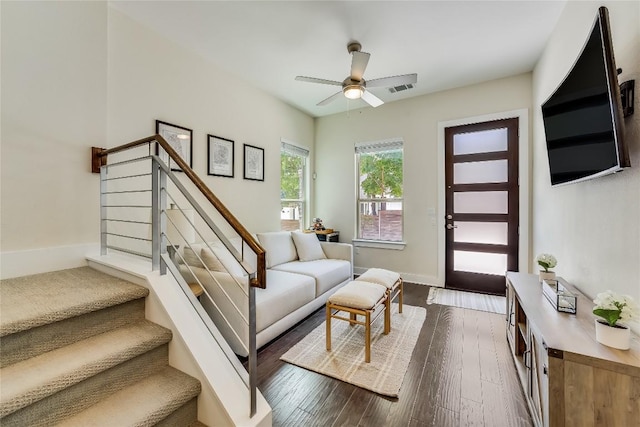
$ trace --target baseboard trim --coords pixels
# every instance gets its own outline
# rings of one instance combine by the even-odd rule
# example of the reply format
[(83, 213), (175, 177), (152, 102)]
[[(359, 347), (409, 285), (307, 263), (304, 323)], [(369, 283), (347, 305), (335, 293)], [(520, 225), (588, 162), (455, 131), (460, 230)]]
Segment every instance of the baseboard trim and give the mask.
[[(400, 272), (401, 279), (406, 282), (438, 287), (444, 287), (444, 285), (439, 283), (438, 278), (433, 276), (429, 276), (410, 273)], [(358, 267), (354, 266), (354, 275), (360, 275), (366, 272), (370, 267)]]
[(86, 244), (41, 248), (18, 251), (0, 252), (0, 279), (6, 279), (67, 269), (81, 267), (87, 265), (86, 256), (91, 253), (99, 253), (99, 243)]

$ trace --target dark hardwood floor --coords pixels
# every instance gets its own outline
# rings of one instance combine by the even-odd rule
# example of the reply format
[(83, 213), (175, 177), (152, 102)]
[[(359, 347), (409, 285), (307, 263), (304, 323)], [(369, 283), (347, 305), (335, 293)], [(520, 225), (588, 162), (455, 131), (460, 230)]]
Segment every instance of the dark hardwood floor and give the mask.
[(405, 304), (427, 307), (427, 315), (397, 399), (387, 398), (329, 377), (280, 361), (279, 357), (316, 327), (324, 321), (324, 307), (320, 310), (258, 352), (258, 387), (273, 409), (273, 426), (489, 426), (494, 427), (531, 426), (532, 424), (505, 337), (504, 319), (501, 315), (438, 305), (426, 305), (429, 286), (405, 284)]

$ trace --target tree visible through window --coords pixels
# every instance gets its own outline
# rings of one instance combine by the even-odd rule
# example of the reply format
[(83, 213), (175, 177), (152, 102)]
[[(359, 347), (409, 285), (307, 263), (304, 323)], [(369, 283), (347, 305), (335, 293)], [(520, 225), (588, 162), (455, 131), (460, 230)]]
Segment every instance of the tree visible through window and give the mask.
[(403, 241), (403, 145), (402, 141), (387, 142), (360, 144), (356, 145), (356, 155), (359, 180), (358, 203), (358, 238), (367, 240), (390, 241)]
[(304, 228), (306, 197), (306, 165), (309, 153), (307, 150), (284, 142), (282, 142), (281, 149), (281, 229), (290, 231)]

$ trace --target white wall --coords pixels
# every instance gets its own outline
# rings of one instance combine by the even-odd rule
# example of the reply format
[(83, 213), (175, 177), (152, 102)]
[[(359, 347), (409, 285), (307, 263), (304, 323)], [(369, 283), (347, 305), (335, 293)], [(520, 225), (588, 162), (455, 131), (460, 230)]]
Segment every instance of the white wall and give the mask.
[[(107, 109), (107, 5), (103, 2), (1, 2), (2, 71), (1, 158), (1, 229), (2, 275), (14, 268), (16, 263), (9, 252), (19, 252), (48, 247), (71, 247), (93, 243), (99, 240), (98, 178), (90, 173), (90, 146), (105, 144), (107, 129), (106, 113)], [(55, 265), (67, 268), (81, 262), (77, 256), (72, 260), (63, 260)], [(30, 267), (37, 270), (43, 261), (37, 255), (29, 260)]]
[[(553, 34), (533, 74), (533, 215), (533, 256), (542, 252), (552, 252), (558, 259), (557, 273), (592, 297), (599, 292), (610, 289), (629, 294), (640, 303), (640, 119), (638, 90), (635, 99), (636, 114), (625, 119), (626, 131), (625, 137), (629, 146), (632, 167), (621, 173), (585, 182), (552, 188), (550, 184), (548, 164), (540, 106), (555, 89), (569, 70), (587, 38), (601, 2), (568, 2)], [(635, 78), (637, 87), (640, 80), (640, 2), (602, 2), (609, 10), (616, 66), (623, 69), (619, 82)]]
[[(417, 282), (442, 284), (439, 275), (439, 235), (443, 232), (437, 217), (429, 215), (429, 208), (438, 213), (439, 186), (444, 184), (438, 180), (438, 123), (448, 121), (521, 109), (529, 109), (531, 104), (531, 74), (524, 74), (503, 79), (386, 104), (375, 109), (368, 108), (316, 119), (316, 205), (318, 209), (311, 214), (323, 218), (325, 226), (340, 230), (340, 241), (350, 241), (356, 234), (355, 172), (354, 143), (364, 141), (374, 141), (400, 137), (404, 139), (405, 176), (404, 187), (404, 233), (406, 244), (405, 250), (395, 250), (372, 248), (356, 248), (355, 265), (359, 268), (376, 266), (402, 272), (405, 278)], [(431, 218), (436, 219), (436, 224), (431, 223)]]
[[(193, 129), (193, 169), (250, 232), (280, 230), (280, 144), (282, 138), (309, 149), (313, 155), (313, 118), (219, 69), (192, 52), (186, 50), (134, 21), (115, 9), (109, 9), (109, 95), (108, 146), (113, 146), (155, 134), (155, 119), (161, 120)], [(207, 176), (207, 133), (235, 140), (235, 178)], [(265, 182), (243, 180), (243, 147), (244, 143), (265, 148)]]
[[(311, 117), (220, 70), (200, 57), (170, 42), (110, 8), (106, 2), (1, 2), (2, 41), (2, 120), (0, 277), (11, 277), (84, 265), (84, 253), (99, 243), (99, 176), (90, 173), (90, 146), (113, 147), (155, 133), (155, 120), (159, 119), (194, 129), (194, 169), (249, 230), (257, 232), (280, 228), (280, 140), (284, 138), (310, 149), (313, 163), (314, 122)], [(235, 175), (233, 179), (207, 176), (207, 133), (235, 140)], [(265, 148), (265, 182), (244, 181), (242, 166), (243, 142)]]

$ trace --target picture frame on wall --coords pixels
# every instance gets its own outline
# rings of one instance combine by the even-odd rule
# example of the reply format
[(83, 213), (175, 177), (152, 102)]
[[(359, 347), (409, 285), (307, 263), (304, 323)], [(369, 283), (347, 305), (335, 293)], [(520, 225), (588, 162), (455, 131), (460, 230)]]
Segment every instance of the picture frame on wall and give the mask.
[(259, 181), (264, 181), (264, 149), (259, 147), (253, 146), (248, 144), (244, 144), (244, 179)]
[[(192, 165), (193, 131), (185, 127), (158, 120), (156, 120), (156, 133), (164, 138), (167, 142), (187, 164), (190, 168)], [(175, 162), (170, 161), (168, 154), (158, 145), (156, 154), (169, 165), (172, 171), (183, 171)]]
[(226, 138), (219, 137), (214, 135), (208, 134), (208, 175), (234, 178), (234, 141)]

